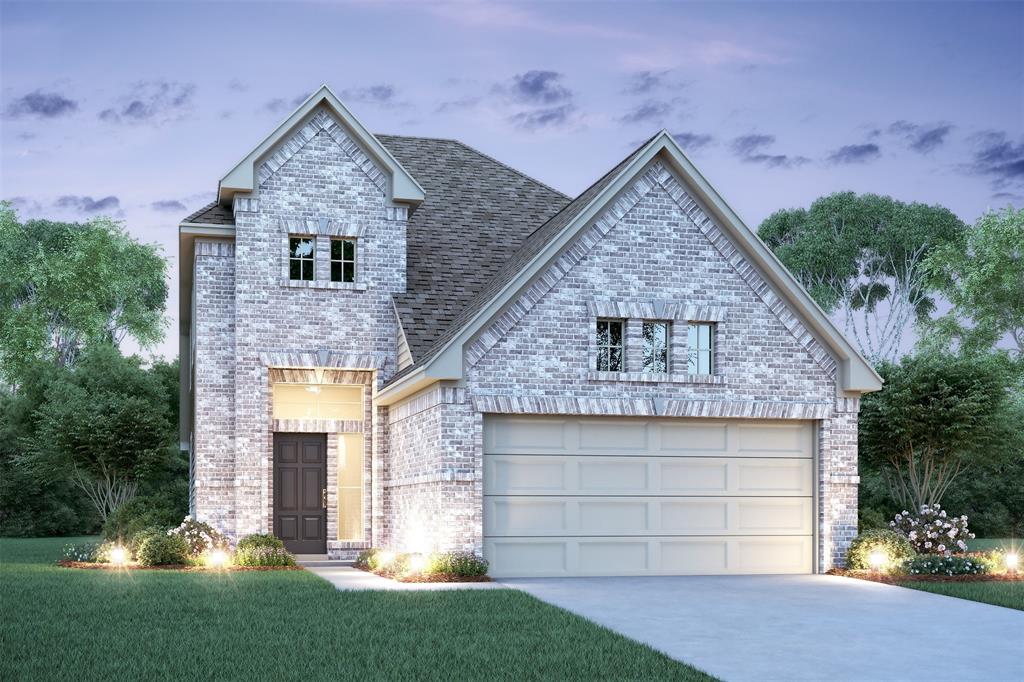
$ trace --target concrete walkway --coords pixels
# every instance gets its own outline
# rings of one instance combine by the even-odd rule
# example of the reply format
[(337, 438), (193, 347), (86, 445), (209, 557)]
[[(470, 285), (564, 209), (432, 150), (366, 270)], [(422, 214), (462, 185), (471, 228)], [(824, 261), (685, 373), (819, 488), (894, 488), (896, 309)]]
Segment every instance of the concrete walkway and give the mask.
[(560, 606), (729, 682), (787, 680), (807, 680), (837, 682), (956, 681), (1014, 682), (1024, 680), (1024, 612), (887, 585), (833, 576), (725, 576), (713, 577), (506, 579), (501, 584), (525, 591), (549, 603)]
[(333, 565), (323, 565), (328, 562), (313, 561), (307, 562), (300, 562), (307, 570), (329, 582), (338, 589), (343, 591), (366, 590), (415, 591), (432, 591), (462, 589), (494, 589), (504, 587), (497, 582), (468, 583), (404, 583), (381, 577), (371, 573), (357, 569), (343, 562), (329, 562)]

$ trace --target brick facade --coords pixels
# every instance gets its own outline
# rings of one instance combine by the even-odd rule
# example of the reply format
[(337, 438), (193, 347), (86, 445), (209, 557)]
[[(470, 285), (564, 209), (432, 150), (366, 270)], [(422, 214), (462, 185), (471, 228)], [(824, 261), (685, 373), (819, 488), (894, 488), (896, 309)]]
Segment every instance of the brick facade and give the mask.
[[(388, 407), (372, 405), (370, 396), (396, 372), (400, 345), (392, 295), (405, 292), (406, 209), (388, 203), (387, 178), (329, 114), (319, 110), (261, 163), (253, 195), (235, 197), (235, 243), (198, 240), (194, 268), (194, 513), (236, 536), (272, 530), (272, 438), (274, 430), (364, 433), (364, 543), (336, 543), (335, 462), (329, 461), (329, 548), (333, 557), (370, 544), (415, 550), (456, 549), (483, 551), (483, 414), (523, 413), (798, 419), (817, 421), (819, 570), (837, 564), (856, 531), (857, 451), (857, 399), (837, 396), (837, 363), (691, 197), (671, 170), (656, 160), (573, 240), (545, 272), (464, 348), (464, 383), (441, 382)], [(271, 381), (298, 381), (312, 368), (327, 368), (367, 387), (364, 419), (359, 423), (282, 423), (271, 419)], [(672, 320), (672, 348), (685, 348), (687, 320), (717, 322), (713, 378), (690, 378), (681, 352), (672, 357), (668, 372), (653, 377), (639, 373), (639, 322), (644, 319)], [(625, 371), (594, 371), (594, 320), (611, 315), (627, 319)], [(288, 234), (317, 236), (317, 280), (298, 283), (287, 280)], [(358, 281), (343, 285), (329, 282), (329, 237), (355, 237), (358, 244)], [(337, 435), (330, 435), (329, 457), (336, 460)]]

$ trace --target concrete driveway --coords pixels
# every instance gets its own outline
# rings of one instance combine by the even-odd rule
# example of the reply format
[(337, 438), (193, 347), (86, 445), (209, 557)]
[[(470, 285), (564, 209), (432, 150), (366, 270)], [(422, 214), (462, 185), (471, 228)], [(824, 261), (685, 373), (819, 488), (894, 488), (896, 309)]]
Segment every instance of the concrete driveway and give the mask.
[(729, 682), (780, 680), (861, 681), (1024, 681), (1024, 612), (875, 583), (831, 576), (724, 576), (710, 577), (508, 579), (501, 582), (587, 618)]

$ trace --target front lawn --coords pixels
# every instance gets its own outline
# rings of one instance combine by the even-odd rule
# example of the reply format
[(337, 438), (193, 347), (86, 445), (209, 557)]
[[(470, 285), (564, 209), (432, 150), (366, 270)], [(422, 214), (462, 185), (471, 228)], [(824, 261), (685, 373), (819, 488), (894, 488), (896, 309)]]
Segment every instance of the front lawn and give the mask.
[(1020, 610), (1024, 610), (1024, 582), (924, 582), (916, 581), (898, 583), (900, 586), (930, 592), (947, 596), (976, 601)]
[(53, 565), (68, 538), (42, 539), (0, 539), (0, 637), (5, 654), (0, 659), (0, 680), (84, 679), (589, 679), (602, 678), (713, 681), (709, 676), (571, 614), (513, 590), (422, 592), (341, 592), (306, 571), (210, 574), (169, 571), (89, 571), (59, 568)]
[(1017, 539), (1001, 538), (976, 538), (967, 542), (969, 551), (985, 551), (1016, 548), (1021, 549), (1024, 545), (1021, 540)]

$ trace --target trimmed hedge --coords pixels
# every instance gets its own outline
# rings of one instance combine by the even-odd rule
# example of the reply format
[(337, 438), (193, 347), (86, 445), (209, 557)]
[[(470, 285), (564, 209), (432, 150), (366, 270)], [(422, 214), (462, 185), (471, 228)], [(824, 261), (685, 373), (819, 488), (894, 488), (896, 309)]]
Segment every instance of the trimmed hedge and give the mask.
[(283, 541), (275, 536), (268, 534), (251, 534), (242, 538), (238, 541), (237, 548), (239, 551), (259, 548), (263, 547), (281, 550), (285, 549)]
[(282, 548), (263, 545), (261, 546), (251, 546), (237, 549), (234, 558), (234, 563), (239, 566), (253, 567), (266, 566), (292, 566), (296, 564), (294, 556)]
[(186, 564), (189, 557), (189, 545), (181, 536), (166, 533), (168, 531), (158, 528), (153, 528), (136, 535), (136, 544), (135, 557), (139, 564), (143, 566), (174, 565)]
[(852, 541), (847, 553), (847, 568), (855, 570), (871, 569), (869, 558), (872, 551), (879, 550), (885, 551), (889, 559), (889, 570), (898, 568), (907, 560), (913, 558), (916, 554), (909, 540), (903, 535), (895, 531), (884, 529), (867, 530), (859, 535)]

